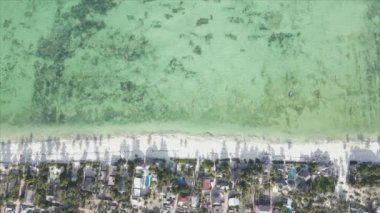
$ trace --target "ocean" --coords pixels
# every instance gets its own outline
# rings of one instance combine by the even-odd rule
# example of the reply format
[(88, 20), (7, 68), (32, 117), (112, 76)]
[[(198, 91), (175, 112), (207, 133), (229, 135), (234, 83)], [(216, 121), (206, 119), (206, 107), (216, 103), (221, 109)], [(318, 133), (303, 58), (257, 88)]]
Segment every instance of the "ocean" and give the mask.
[(220, 134), (245, 134), (301, 136), (344, 137), (348, 135), (377, 135), (380, 129), (380, 1), (333, 1), (329, 0), (313, 1), (254, 1), (206, 0), (202, 1), (106, 0), (35, 1), (3, 0), (0, 4), (0, 62), (0, 132), (3, 136), (32, 133), (37, 134), (53, 134), (59, 132), (73, 135), (83, 132), (126, 132), (131, 131), (162, 132), (182, 132)]

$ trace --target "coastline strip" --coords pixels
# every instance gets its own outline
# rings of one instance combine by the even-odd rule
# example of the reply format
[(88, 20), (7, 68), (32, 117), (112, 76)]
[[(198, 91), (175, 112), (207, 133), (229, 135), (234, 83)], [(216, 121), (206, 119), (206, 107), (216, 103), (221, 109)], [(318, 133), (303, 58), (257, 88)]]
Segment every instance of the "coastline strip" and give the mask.
[(270, 141), (262, 138), (248, 137), (229, 137), (193, 136), (181, 134), (145, 134), (143, 135), (129, 135), (110, 138), (96, 138), (76, 140), (72, 139), (58, 139), (45, 141), (19, 142), (3, 142), (0, 146), (0, 162), (7, 163), (30, 163), (84, 161), (98, 161), (110, 163), (121, 158), (128, 159), (134, 159), (135, 157), (146, 158), (162, 158), (167, 159), (171, 158), (214, 159), (236, 158), (245, 159), (251, 159), (267, 157), (272, 160), (301, 161), (314, 161), (331, 162), (338, 166), (340, 181), (345, 181), (346, 174), (349, 161), (374, 162), (380, 162), (380, 143), (373, 141), (353, 141), (347, 142), (339, 140), (332, 141), (322, 140), (302, 143), (280, 142)]

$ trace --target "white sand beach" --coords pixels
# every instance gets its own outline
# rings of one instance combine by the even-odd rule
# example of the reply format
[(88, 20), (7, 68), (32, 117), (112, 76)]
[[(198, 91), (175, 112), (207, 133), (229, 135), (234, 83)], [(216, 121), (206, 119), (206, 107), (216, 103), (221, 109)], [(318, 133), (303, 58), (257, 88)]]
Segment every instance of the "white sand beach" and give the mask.
[(253, 159), (268, 156), (271, 160), (302, 161), (314, 160), (317, 161), (330, 161), (339, 167), (340, 181), (345, 181), (347, 165), (350, 160), (374, 162), (380, 162), (380, 144), (376, 141), (332, 141), (322, 140), (310, 141), (302, 143), (296, 142), (288, 142), (272, 141), (268, 139), (255, 137), (226, 137), (204, 136), (193, 136), (182, 134), (156, 134), (150, 135), (147, 134), (143, 135), (129, 135), (114, 137), (96, 138), (76, 140), (72, 139), (56, 139), (41, 141), (23, 142), (15, 141), (3, 142), (0, 146), (0, 161), (4, 163), (8, 163), (26, 162), (31, 163), (46, 162), (93, 161), (112, 162), (120, 158), (133, 159), (137, 156), (144, 158), (192, 158), (201, 159), (230, 158)]

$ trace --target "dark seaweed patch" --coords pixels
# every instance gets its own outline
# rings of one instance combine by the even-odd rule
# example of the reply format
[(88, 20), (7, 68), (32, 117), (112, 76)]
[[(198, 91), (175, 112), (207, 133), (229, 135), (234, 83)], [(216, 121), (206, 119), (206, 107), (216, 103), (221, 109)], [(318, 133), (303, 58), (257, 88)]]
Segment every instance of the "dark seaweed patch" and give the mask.
[(169, 14), (165, 14), (165, 18), (168, 19), (170, 19), (174, 16), (170, 14)]
[(202, 50), (200, 46), (197, 45), (194, 49), (193, 52), (198, 55), (201, 55), (202, 54)]
[(198, 26), (205, 25), (209, 23), (209, 19), (205, 18), (201, 18), (197, 20), (199, 21), (196, 22), (196, 26)]
[(194, 76), (197, 73), (195, 72), (185, 68), (182, 62), (175, 57), (171, 59), (166, 69), (165, 70), (166, 73), (183, 73), (185, 74), (185, 78), (189, 78)]
[(177, 70), (182, 71), (182, 73), (185, 69), (183, 65), (178, 59), (174, 57), (174, 58), (171, 59), (168, 65), (168, 68), (166, 70), (167, 73), (172, 73), (176, 71)]
[(206, 35), (205, 34), (205, 39), (208, 43), (213, 37), (213, 34), (209, 33)]
[(3, 26), (4, 28), (8, 28), (12, 23), (12, 20), (11, 19), (7, 19), (3, 21)]
[(293, 34), (291, 33), (285, 33), (282, 32), (278, 33), (272, 33), (268, 40), (268, 44), (270, 47), (273, 43), (277, 43), (280, 47), (284, 47), (284, 42), (288, 41), (289, 40), (293, 39)]
[(225, 34), (225, 37), (230, 39), (233, 40), (237, 40), (237, 36), (231, 33), (227, 33), (229, 34)]
[(132, 92), (136, 89), (136, 85), (132, 82), (128, 80), (128, 81), (121, 82), (120, 85), (122, 91), (127, 92)]
[[(115, 1), (111, 0), (85, 0), (71, 8), (70, 12), (61, 14), (60, 10), (56, 11), (55, 22), (50, 36), (46, 38), (41, 38), (38, 42), (36, 55), (45, 61), (44, 63), (36, 62), (34, 67), (35, 69), (35, 78), (33, 95), (32, 100), (35, 106), (35, 115), (34, 120), (44, 123), (60, 123), (65, 121), (66, 117), (61, 106), (66, 97), (70, 98), (74, 96), (74, 87), (78, 85), (72, 78), (68, 80), (64, 78), (65, 65), (65, 60), (72, 57), (76, 49), (81, 46), (94, 34), (105, 27), (104, 22), (100, 21), (90, 20), (86, 18), (89, 13), (95, 13), (104, 14), (110, 9), (116, 5)], [(80, 38), (79, 46), (72, 46), (71, 39)], [(71, 19), (78, 19), (80, 24), (69, 24), (74, 22), (67, 22)], [(80, 87), (75, 89), (81, 93), (84, 89)], [(89, 95), (85, 93), (83, 95)]]
[(300, 32), (293, 34), (295, 33), (285, 33), (282, 32), (278, 33), (273, 33), (269, 36), (268, 41), (268, 45), (269, 47), (274, 46), (281, 48), (283, 54), (287, 53), (288, 51), (292, 49), (294, 50), (294, 46), (297, 44), (296, 41), (300, 36), (301, 35)]
[(237, 24), (244, 23), (244, 19), (240, 17), (228, 17), (227, 20), (228, 18), (229, 22)]

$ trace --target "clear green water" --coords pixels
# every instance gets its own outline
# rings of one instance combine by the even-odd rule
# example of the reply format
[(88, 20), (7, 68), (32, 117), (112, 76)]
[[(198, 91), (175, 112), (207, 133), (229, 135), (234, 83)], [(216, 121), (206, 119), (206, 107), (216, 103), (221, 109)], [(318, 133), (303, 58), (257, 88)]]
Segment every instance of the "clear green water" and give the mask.
[(66, 129), (67, 132), (81, 130), (70, 126), (90, 127), (95, 126), (109, 127), (122, 126), (149, 131), (212, 131), (220, 133), (254, 133), (304, 135), (339, 135), (364, 133), (378, 134), (380, 127), (380, 1), (276, 1), (191, 0), (187, 1), (111, 0), (28, 1), (0, 0), (0, 7), (0, 60), (1, 82), (0, 111), (1, 133), (6, 134), (19, 128), (36, 130), (48, 126)]

